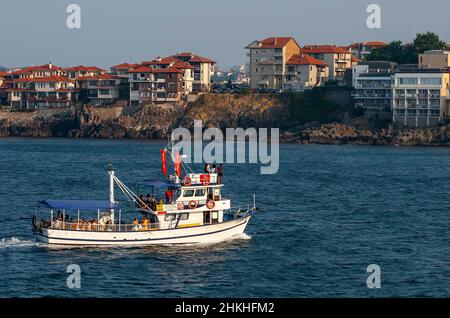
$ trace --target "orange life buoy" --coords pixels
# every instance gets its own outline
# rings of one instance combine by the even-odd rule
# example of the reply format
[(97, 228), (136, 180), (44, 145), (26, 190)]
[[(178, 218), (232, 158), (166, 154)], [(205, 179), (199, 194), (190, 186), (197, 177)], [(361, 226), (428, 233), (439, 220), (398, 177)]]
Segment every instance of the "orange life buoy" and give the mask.
[(189, 200), (188, 206), (190, 209), (194, 209), (197, 208), (198, 204), (198, 202), (193, 200), (191, 200), (190, 202)]
[(215, 202), (212, 200), (208, 200), (206, 204), (207, 208), (209, 209), (213, 209), (215, 206)]
[(183, 184), (186, 186), (191, 186), (192, 184), (192, 179), (190, 177), (186, 176), (183, 180)]

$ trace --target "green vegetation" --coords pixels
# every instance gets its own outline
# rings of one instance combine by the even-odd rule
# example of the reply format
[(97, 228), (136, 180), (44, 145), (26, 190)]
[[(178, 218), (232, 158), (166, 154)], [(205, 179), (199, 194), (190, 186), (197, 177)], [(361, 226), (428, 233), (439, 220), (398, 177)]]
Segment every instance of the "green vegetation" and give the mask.
[(447, 43), (440, 40), (438, 35), (431, 32), (426, 33), (421, 33), (417, 34), (413, 42), (404, 44), (400, 41), (394, 41), (384, 47), (374, 50), (371, 55), (369, 55), (367, 60), (372, 61), (381, 60), (397, 62), (399, 64), (418, 64), (418, 55), (427, 50), (437, 50), (447, 48)]
[(328, 123), (329, 122), (338, 121), (348, 109), (341, 109), (344, 107), (336, 102), (326, 98), (326, 88), (316, 88), (314, 89), (299, 93), (293, 92), (283, 94), (288, 101), (290, 118), (294, 121), (296, 121), (302, 124), (312, 122)]

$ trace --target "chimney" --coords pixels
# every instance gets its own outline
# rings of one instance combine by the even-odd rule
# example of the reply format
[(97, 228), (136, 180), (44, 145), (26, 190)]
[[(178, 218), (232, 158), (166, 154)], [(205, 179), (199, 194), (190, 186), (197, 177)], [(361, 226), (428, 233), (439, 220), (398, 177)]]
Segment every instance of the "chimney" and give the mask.
[(49, 69), (52, 69), (52, 65), (53, 66), (51, 61), (48, 63)]

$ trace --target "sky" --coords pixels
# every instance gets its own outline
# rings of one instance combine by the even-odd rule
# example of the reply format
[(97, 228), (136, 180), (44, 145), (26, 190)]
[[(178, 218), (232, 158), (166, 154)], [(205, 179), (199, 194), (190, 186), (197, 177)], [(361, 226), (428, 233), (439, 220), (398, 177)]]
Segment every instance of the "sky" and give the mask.
[[(411, 41), (418, 32), (432, 31), (438, 33), (441, 39), (450, 42), (449, 12), (450, 0), (234, 0), (69, 0), (0, 0), (0, 65), (12, 67), (43, 64), (50, 62), (61, 66), (92, 65), (107, 67), (124, 62), (138, 62), (176, 53), (190, 51), (217, 61), (220, 66), (226, 68), (247, 62), (245, 46), (253, 41), (272, 36), (293, 36), (300, 45), (311, 44), (325, 44), (348, 45), (353, 42), (372, 40), (390, 41), (394, 40)], [(66, 8), (73, 3), (81, 7), (81, 29), (69, 29), (66, 24), (67, 17)], [(381, 7), (381, 29), (369, 29), (365, 23), (369, 15), (366, 11), (368, 5), (374, 3)]]

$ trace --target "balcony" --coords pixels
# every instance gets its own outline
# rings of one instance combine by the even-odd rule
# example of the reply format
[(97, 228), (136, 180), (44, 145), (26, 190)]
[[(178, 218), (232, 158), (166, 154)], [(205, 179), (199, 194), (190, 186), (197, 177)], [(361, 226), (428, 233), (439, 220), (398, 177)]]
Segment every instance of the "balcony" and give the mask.
[(163, 78), (159, 78), (155, 81), (158, 83), (165, 83), (166, 81), (167, 80)]

